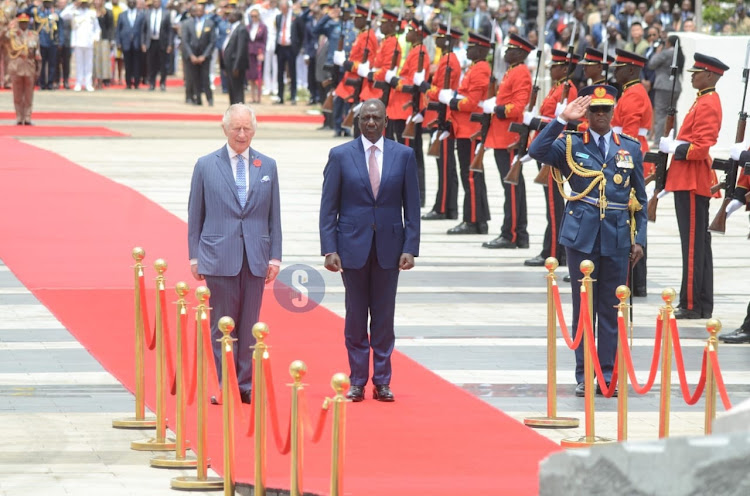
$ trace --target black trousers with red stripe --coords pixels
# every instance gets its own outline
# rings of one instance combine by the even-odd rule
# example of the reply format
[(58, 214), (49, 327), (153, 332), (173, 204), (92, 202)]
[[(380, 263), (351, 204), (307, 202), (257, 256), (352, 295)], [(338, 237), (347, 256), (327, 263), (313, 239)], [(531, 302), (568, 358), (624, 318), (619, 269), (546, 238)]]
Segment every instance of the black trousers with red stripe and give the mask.
[(510, 170), (514, 152), (506, 149), (495, 149), (494, 154), (497, 167), (500, 174), (501, 184), (504, 190), (504, 216), (500, 234), (501, 237), (515, 243), (522, 243), (527, 244), (529, 240), (529, 235), (527, 229), (527, 208), (525, 182), (522, 173), (519, 177), (518, 185), (507, 184), (503, 180)]
[(436, 159), (438, 172), (438, 186), (436, 198), (432, 211), (446, 214), (451, 217), (458, 212), (457, 200), (458, 188), (458, 178), (455, 159), (455, 140), (449, 137), (441, 142), (439, 157)]
[(477, 173), (470, 170), (471, 161), (473, 159), (477, 142), (468, 138), (458, 138), (456, 141), (456, 147), (459, 161), (461, 182), (464, 190), (463, 215), (463, 221), (471, 223), (490, 221), (490, 213), (488, 204), (486, 186), (484, 173)]
[[(556, 257), (562, 266), (566, 264), (566, 252), (563, 246), (559, 245), (559, 230), (564, 214), (564, 200), (551, 174), (549, 174), (547, 184), (543, 187), (543, 191), (545, 200), (547, 224), (543, 240), (543, 246), (540, 254), (541, 258)], [(538, 171), (542, 169), (542, 164), (537, 162)]]
[(420, 204), (424, 208), (426, 195), (425, 190), (425, 177), (424, 158), (422, 142), (422, 128), (420, 123), (415, 126), (415, 139), (403, 138), (403, 132), (406, 126), (406, 120), (389, 120), (386, 129), (386, 138), (391, 139), (410, 147), (414, 150), (416, 158), (418, 171), (418, 176), (420, 195)]
[(681, 242), (683, 267), (680, 294), (680, 308), (697, 312), (706, 318), (713, 313), (713, 267), (711, 241), (711, 235), (708, 231), (709, 219), (709, 197), (697, 195), (689, 191), (675, 191), (674, 196), (675, 208)]

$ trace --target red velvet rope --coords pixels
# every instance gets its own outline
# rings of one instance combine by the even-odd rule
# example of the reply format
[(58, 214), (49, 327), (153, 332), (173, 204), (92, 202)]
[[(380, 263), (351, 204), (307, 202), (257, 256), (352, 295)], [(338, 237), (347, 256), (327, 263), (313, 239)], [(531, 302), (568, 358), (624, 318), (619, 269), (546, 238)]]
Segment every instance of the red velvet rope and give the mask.
[(162, 289), (159, 292), (160, 303), (162, 311), (162, 336), (164, 347), (164, 352), (166, 363), (166, 368), (165, 385), (172, 396), (176, 394), (176, 378), (173, 355), (171, 348), (171, 339), (168, 322), (167, 314), (166, 291)]
[(662, 333), (661, 314), (657, 319), (655, 342), (649, 375), (647, 382), (642, 387), (637, 381), (631, 354), (627, 339), (627, 331), (625, 327), (624, 317), (620, 315), (618, 318), (618, 331), (619, 347), (623, 350), (626, 362), (627, 371), (629, 376), (632, 387), (637, 394), (646, 394), (653, 386), (658, 368)]
[(595, 376), (603, 395), (608, 398), (612, 397), (617, 386), (618, 374), (618, 358), (616, 355), (609, 387), (607, 387), (598, 357), (591, 321), (589, 314), (588, 301), (588, 294), (584, 292), (581, 295), (581, 312), (579, 317), (584, 323), (584, 330), (588, 337), (589, 352), (592, 358), (595, 370)]
[(673, 317), (670, 321), (670, 328), (671, 330), (677, 370), (678, 372), (681, 389), (684, 399), (688, 405), (694, 405), (702, 395), (705, 385), (706, 380), (707, 358), (707, 352), (704, 347), (701, 369), (701, 373), (698, 384), (692, 397), (689, 391), (680, 343), (678, 330), (676, 321)]
[(311, 432), (313, 435), (308, 435), (312, 443), (316, 444), (320, 441), (326, 424), (327, 416), (329, 410), (328, 406), (329, 402), (326, 400), (324, 403), (320, 413), (314, 431), (312, 428), (312, 422), (311, 422), (309, 409), (307, 403), (306, 395), (304, 390), (302, 390), (299, 395), (300, 401), (300, 406), (302, 409), (307, 427), (306, 432)]
[[(571, 340), (565, 320), (560, 297), (559, 288), (555, 282), (553, 282), (552, 289), (553, 295), (555, 299), (555, 306), (559, 324), (560, 325), (561, 333), (568, 347), (573, 350), (577, 349), (582, 339), (583, 333), (582, 331), (583, 325), (579, 318), (578, 327), (576, 331), (576, 336), (575, 340)], [(582, 298), (581, 302), (583, 302)]]
[(139, 278), (139, 291), (141, 315), (142, 327), (144, 335), (145, 344), (149, 350), (154, 350), (156, 345), (155, 334), (155, 328), (151, 328), (148, 313), (148, 305), (146, 296), (145, 279), (142, 274)]
[(278, 412), (275, 395), (275, 390), (273, 386), (272, 368), (271, 367), (270, 358), (265, 358), (263, 362), (264, 377), (268, 399), (269, 413), (271, 420), (273, 436), (278, 450), (283, 455), (287, 454), (290, 450), (291, 434), (291, 414), (287, 431), (286, 442), (283, 443), (279, 423)]
[[(187, 311), (179, 315), (181, 326), (183, 332), (182, 341), (182, 373), (184, 389), (186, 396), (185, 400), (187, 405), (192, 405), (195, 397), (196, 383), (196, 346), (189, 347), (189, 343), (196, 343), (195, 336), (190, 336), (189, 329), (189, 322)], [(197, 336), (198, 324), (196, 320), (195, 329)], [(190, 353), (191, 349), (193, 353)]]
[[(215, 395), (220, 405), (222, 402), (222, 393), (218, 378), (218, 373), (215, 364), (211, 339), (211, 331), (208, 319), (202, 321), (202, 334), (204, 354), (204, 367), (207, 373), (208, 397), (212, 396), (211, 391), (215, 392), (213, 396)], [(201, 398), (200, 401), (205, 401), (209, 398)]]
[(714, 374), (715, 379), (720, 396), (725, 410), (729, 410), (732, 406), (728, 396), (726, 390), (722, 375), (720, 366), (718, 360), (718, 355), (716, 349), (709, 351), (711, 359), (711, 363)]

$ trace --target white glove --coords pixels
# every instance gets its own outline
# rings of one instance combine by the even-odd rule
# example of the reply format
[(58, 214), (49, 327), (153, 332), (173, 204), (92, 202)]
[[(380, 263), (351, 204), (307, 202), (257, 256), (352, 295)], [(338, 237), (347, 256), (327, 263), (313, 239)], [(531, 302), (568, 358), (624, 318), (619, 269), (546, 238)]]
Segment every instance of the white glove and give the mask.
[(425, 80), (425, 70), (421, 70), (423, 71), (416, 72), (414, 75), (413, 80), (414, 85), (418, 86), (422, 84)]
[(564, 101), (557, 104), (556, 106), (555, 113), (555, 117), (557, 117), (564, 111), (568, 103), (566, 98)]
[(475, 155), (479, 154), (480, 151), (483, 145), (483, 143), (482, 142), (478, 142), (475, 149)]
[(438, 139), (441, 141), (445, 140), (446, 139), (450, 136), (450, 132), (446, 130), (440, 134), (440, 135)]
[(733, 199), (727, 206), (725, 210), (728, 218), (734, 211), (735, 211), (743, 206), (745, 204), (741, 201), (736, 199)]
[(430, 144), (434, 143), (434, 142), (438, 137), (438, 132), (437, 130), (432, 133), (430, 141)]
[(532, 158), (527, 152), (527, 154), (520, 158), (520, 162), (523, 163), (524, 163), (528, 162), (532, 160)]
[(389, 85), (390, 84), (393, 78), (396, 77), (396, 71), (395, 69), (391, 69), (387, 71), (385, 75), (385, 83), (386, 81)]
[(488, 99), (483, 101), (481, 105), (484, 113), (487, 114), (493, 114), (496, 105), (495, 104), (496, 99), (494, 98), (490, 98)]
[(413, 122), (416, 124), (422, 123), (424, 121), (424, 117), (421, 113), (417, 113), (417, 114), (413, 116), (412, 121)]
[(612, 132), (613, 131), (617, 134), (622, 134), (622, 132), (623, 128), (620, 126), (616, 126), (612, 128)]
[(412, 115), (410, 114), (407, 118), (405, 122), (407, 126), (408, 126), (412, 119)]
[(658, 199), (661, 199), (669, 194), (670, 192), (666, 190), (661, 190), (657, 196)]
[(337, 66), (342, 66), (346, 60), (346, 55), (344, 51), (334, 51), (333, 56), (333, 63)]
[(748, 149), (748, 143), (736, 143), (731, 146), (729, 151), (731, 159), (735, 161), (739, 161), (740, 154)]
[(646, 187), (646, 195), (649, 202), (653, 197), (655, 193), (656, 186), (655, 181), (651, 181)]
[(357, 69), (357, 74), (361, 77), (365, 78), (367, 76), (370, 71), (370, 67), (369, 62), (363, 62), (365, 63), (360, 63)]
[(356, 115), (358, 114), (362, 106), (363, 102), (358, 103), (353, 109), (353, 114)]
[(438, 98), (439, 102), (448, 105), (453, 98), (454, 92), (453, 90), (449, 89), (441, 89), (438, 94)]
[(674, 129), (670, 131), (668, 136), (660, 138), (659, 147), (659, 151), (663, 153), (673, 153), (676, 148), (676, 145), (674, 145)]
[(525, 111), (523, 115), (523, 121), (524, 125), (529, 126), (532, 120), (536, 117), (536, 113), (533, 111)]

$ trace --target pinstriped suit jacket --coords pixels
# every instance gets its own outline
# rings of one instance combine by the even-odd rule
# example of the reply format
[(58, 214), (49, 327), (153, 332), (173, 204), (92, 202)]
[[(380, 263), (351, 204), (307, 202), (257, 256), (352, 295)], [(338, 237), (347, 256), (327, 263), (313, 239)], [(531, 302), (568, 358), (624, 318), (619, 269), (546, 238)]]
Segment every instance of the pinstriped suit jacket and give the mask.
[[(198, 159), (193, 172), (188, 207), (188, 233), (189, 255), (191, 259), (198, 259), (198, 274), (213, 276), (236, 276), (242, 267), (244, 248), (252, 275), (265, 277), (270, 259), (281, 260), (282, 243), (279, 188), (276, 161), (250, 148), (249, 153), (249, 190), (245, 207), (241, 207), (227, 148), (223, 146), (219, 150)], [(253, 165), (256, 159), (260, 160), (260, 167)]]

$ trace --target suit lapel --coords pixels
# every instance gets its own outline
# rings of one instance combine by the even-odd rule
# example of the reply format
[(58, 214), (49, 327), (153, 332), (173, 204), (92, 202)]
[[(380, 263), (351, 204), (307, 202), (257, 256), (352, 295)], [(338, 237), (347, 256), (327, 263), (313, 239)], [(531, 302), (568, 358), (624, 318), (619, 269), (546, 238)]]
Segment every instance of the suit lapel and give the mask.
[(255, 166), (254, 163), (255, 160), (260, 160), (255, 151), (251, 147), (249, 150), (249, 161), (248, 165), (249, 171), (249, 180), (248, 199), (245, 206), (246, 209), (248, 205), (254, 198), (253, 191), (259, 182), (259, 177), (263, 169), (263, 165), (261, 161), (261, 166)]
[(392, 171), (394, 161), (392, 156), (394, 152), (393, 145), (394, 143), (390, 140), (384, 138), (384, 147), (382, 165), (383, 170), (381, 174), (380, 189), (382, 190), (384, 186)]
[(220, 174), (230, 187), (234, 197), (239, 205), (239, 198), (228, 152), (226, 146), (223, 146), (217, 154), (219, 158), (218, 162), (219, 162), (218, 166)]
[(363, 145), (361, 138), (357, 138), (350, 143), (352, 147), (351, 151), (353, 158), (353, 162), (360, 175), (361, 178), (366, 189), (374, 200), (374, 196), (369, 178), (367, 160)]

